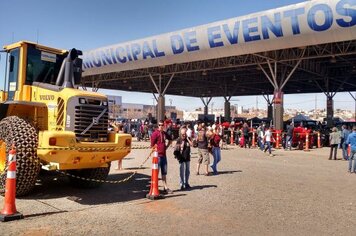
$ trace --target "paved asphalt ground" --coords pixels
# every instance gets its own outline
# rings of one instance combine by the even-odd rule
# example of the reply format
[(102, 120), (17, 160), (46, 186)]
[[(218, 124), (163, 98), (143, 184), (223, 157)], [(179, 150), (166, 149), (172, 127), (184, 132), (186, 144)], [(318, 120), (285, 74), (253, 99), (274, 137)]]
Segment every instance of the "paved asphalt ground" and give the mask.
[[(244, 149), (229, 146), (229, 150), (222, 150), (222, 160), (219, 166), (220, 174), (216, 176), (195, 175), (196, 154), (193, 155), (191, 170), (191, 191), (179, 191), (178, 164), (172, 155), (173, 149), (169, 150), (168, 184), (174, 192), (161, 200), (151, 201), (144, 197), (149, 189), (151, 159), (149, 160), (133, 179), (125, 183), (116, 185), (106, 184), (99, 188), (88, 190), (74, 188), (69, 185), (66, 177), (56, 174), (44, 174), (29, 197), (16, 200), (17, 210), (24, 214), (25, 219), (11, 222), (0, 223), (0, 235), (304, 235), (356, 235), (356, 174), (347, 174), (347, 161), (328, 161), (328, 148), (314, 149), (309, 152), (274, 150), (275, 157), (271, 157), (256, 149)], [(124, 171), (113, 170), (117, 164), (113, 162), (109, 180), (118, 180), (127, 177), (131, 171), (135, 170), (149, 153), (148, 149), (134, 150), (123, 162)], [(148, 145), (148, 143), (140, 143), (134, 142), (133, 145)], [(4, 199), (0, 196), (0, 207), (2, 208)], [(337, 151), (340, 159), (342, 150)], [(193, 154), (198, 150), (193, 149)]]

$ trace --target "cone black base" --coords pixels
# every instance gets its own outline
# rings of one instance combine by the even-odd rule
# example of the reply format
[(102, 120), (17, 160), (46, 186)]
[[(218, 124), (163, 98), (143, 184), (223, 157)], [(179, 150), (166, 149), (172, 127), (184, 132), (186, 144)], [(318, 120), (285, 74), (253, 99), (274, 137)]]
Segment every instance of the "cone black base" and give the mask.
[(17, 213), (9, 215), (6, 215), (0, 214), (0, 221), (3, 222), (11, 221), (16, 220), (23, 219), (24, 217), (21, 213), (17, 212)]
[(161, 195), (151, 195), (147, 194), (146, 197), (147, 198), (151, 200), (156, 200), (165, 198), (162, 196), (164, 195), (159, 194)]

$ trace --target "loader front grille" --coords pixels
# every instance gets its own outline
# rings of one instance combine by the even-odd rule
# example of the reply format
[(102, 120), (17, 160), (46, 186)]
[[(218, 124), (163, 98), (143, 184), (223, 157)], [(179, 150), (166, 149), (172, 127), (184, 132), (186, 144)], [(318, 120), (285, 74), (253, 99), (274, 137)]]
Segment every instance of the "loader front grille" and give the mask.
[[(94, 101), (89, 104), (82, 104), (75, 106), (75, 111), (74, 130), (77, 139), (81, 141), (92, 142), (107, 142), (108, 124), (108, 113), (107, 106), (103, 106), (101, 100)], [(102, 112), (104, 114), (98, 119), (98, 118)], [(104, 113), (103, 112), (106, 109)]]

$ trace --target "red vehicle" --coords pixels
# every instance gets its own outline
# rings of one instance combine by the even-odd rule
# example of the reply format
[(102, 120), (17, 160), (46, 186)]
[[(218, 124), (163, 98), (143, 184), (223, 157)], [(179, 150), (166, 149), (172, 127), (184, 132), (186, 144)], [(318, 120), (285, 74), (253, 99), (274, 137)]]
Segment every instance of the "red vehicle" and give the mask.
[(297, 147), (301, 150), (303, 150), (304, 146), (304, 145), (306, 142), (306, 137), (308, 133), (308, 135), (309, 144), (308, 148), (312, 148), (313, 147), (315, 142), (314, 135), (311, 129), (309, 129), (302, 127), (295, 127), (293, 131), (292, 143), (292, 147)]

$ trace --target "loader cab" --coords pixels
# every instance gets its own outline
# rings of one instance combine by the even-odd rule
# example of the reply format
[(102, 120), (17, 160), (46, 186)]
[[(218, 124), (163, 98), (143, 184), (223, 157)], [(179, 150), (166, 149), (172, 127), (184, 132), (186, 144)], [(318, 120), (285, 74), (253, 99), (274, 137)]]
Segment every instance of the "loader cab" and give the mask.
[[(7, 54), (6, 69), (5, 73), (4, 90), (0, 101), (11, 101), (18, 100), (16, 101), (26, 100), (26, 95), (29, 91), (31, 86), (36, 82), (37, 83), (46, 84), (56, 86), (62, 65), (63, 62), (68, 55), (68, 51), (56, 49), (26, 41), (22, 41), (4, 47)], [(74, 79), (76, 84), (80, 80), (81, 72), (76, 74), (77, 70), (74, 73)], [(76, 67), (81, 69), (81, 59), (78, 58), (74, 63)]]

